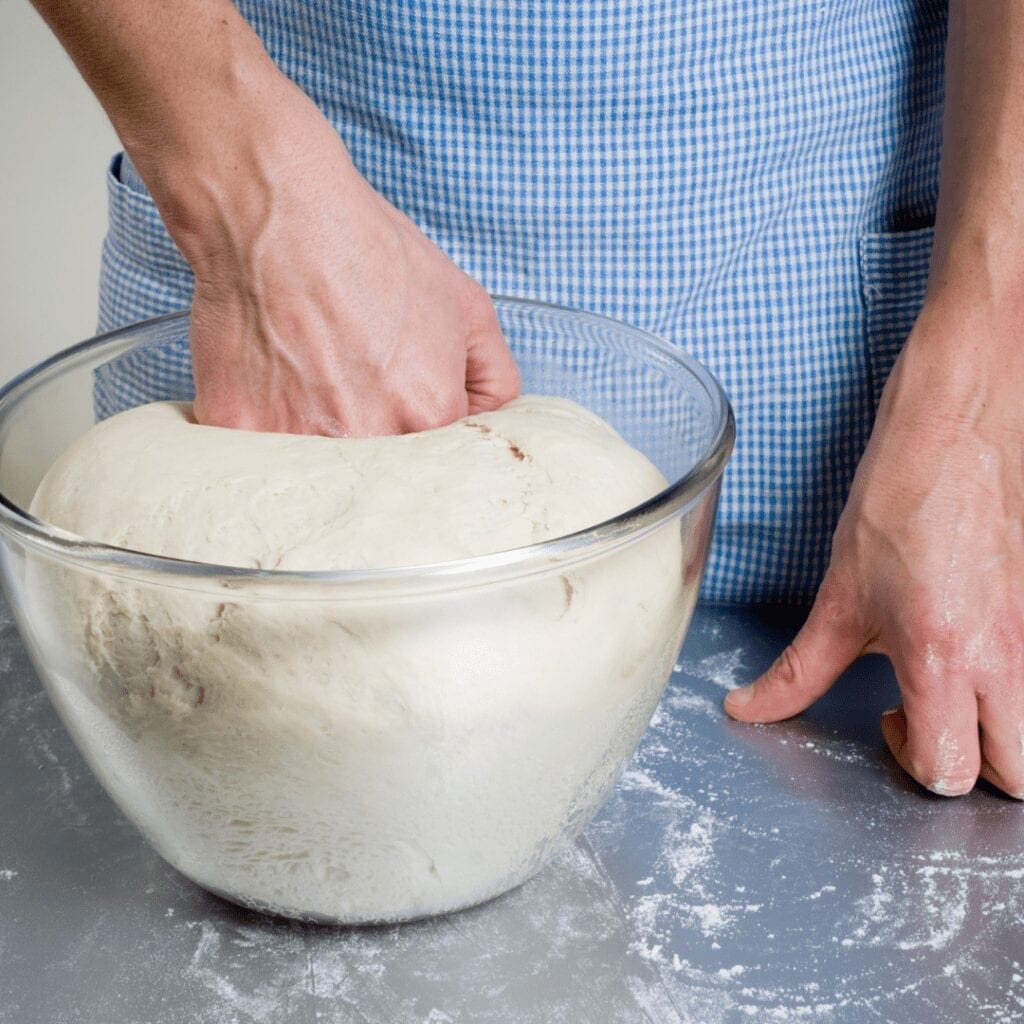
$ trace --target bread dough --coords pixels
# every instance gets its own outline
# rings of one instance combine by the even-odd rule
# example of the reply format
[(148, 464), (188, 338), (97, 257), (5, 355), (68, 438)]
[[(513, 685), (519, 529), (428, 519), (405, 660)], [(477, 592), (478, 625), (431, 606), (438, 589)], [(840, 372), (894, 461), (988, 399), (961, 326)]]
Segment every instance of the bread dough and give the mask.
[(346, 439), (242, 431), (196, 426), (186, 403), (156, 403), (127, 411), (97, 425), (57, 461), (37, 489), (32, 513), (89, 539), (156, 554), (241, 567), (300, 570), (355, 569), (413, 566), (505, 550), (573, 532), (626, 510), (665, 487), (664, 477), (643, 455), (626, 444), (604, 421), (566, 399), (522, 397), (495, 413), (471, 416), (443, 429), (392, 437)]
[[(601, 557), (569, 565), (555, 558), (542, 572), (516, 580), (423, 593), (359, 592), (326, 584), (186, 581), (125, 571), (98, 573), (51, 563), (35, 565), (29, 589), (36, 621), (51, 623), (60, 666), (50, 681), (58, 706), (105, 785), (166, 858), (202, 885), (254, 906), (296, 915), (348, 921), (397, 920), (479, 902), (529, 876), (594, 813), (646, 724), (668, 675), (695, 598), (694, 585), (683, 586), (684, 553), (678, 521)], [(514, 548), (583, 529), (650, 498), (666, 484), (659, 471), (599, 418), (567, 400), (524, 396), (496, 412), (475, 415), (438, 430), (393, 438), (342, 439), (235, 431), (196, 425), (186, 404), (160, 403), (129, 410), (95, 426), (58, 459), (40, 484), (30, 510), (35, 516), (88, 539), (175, 558), (271, 570), (368, 569), (428, 564)]]

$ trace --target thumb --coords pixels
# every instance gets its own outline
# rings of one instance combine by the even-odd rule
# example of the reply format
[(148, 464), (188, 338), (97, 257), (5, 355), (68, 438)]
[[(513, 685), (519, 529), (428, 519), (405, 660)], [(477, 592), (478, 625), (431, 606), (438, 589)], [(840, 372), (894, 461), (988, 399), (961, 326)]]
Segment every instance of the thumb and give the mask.
[(837, 598), (834, 587), (827, 578), (803, 627), (770, 668), (752, 684), (729, 693), (725, 701), (725, 710), (734, 719), (746, 722), (775, 722), (798, 714), (828, 690), (836, 679), (862, 651), (864, 643), (853, 624), (847, 604)]

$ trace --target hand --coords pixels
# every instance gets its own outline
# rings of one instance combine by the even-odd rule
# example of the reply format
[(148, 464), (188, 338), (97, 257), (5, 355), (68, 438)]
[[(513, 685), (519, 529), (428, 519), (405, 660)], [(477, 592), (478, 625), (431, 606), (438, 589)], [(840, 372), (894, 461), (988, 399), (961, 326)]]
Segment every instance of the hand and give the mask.
[(34, 0), (103, 105), (196, 278), (191, 335), (196, 393), (195, 414), (202, 423), (269, 431), (361, 435), (405, 432), (440, 426), (468, 413), (497, 408), (519, 393), (519, 377), (487, 294), (359, 176), (335, 131), (301, 89), (282, 74), (231, 0), (179, 0), (175, 4), (141, 5), (133, 0)]
[(203, 424), (279, 432), (363, 436), (418, 431), (440, 426), (468, 414), (500, 407), (519, 392), (519, 377), (487, 294), (357, 173), (336, 133), (305, 97), (294, 97), (299, 110), (274, 115), (287, 134), (253, 151), (232, 192), (220, 192), (197, 237), (187, 236), (196, 280), (191, 336), (196, 393), (195, 416)]
[(987, 357), (986, 352), (1015, 350), (1012, 328), (995, 320), (926, 306), (885, 387), (877, 421), (835, 535), (831, 563), (805, 626), (772, 667), (752, 685), (730, 693), (725, 706), (731, 717), (748, 722), (773, 722), (799, 713), (826, 691), (842, 671), (862, 653), (882, 652), (893, 661), (904, 705), (882, 717), (882, 732), (895, 758), (908, 773), (936, 794), (957, 795), (970, 791), (979, 775), (1014, 797), (1024, 800), (1024, 412), (1020, 380), (1013, 367)]

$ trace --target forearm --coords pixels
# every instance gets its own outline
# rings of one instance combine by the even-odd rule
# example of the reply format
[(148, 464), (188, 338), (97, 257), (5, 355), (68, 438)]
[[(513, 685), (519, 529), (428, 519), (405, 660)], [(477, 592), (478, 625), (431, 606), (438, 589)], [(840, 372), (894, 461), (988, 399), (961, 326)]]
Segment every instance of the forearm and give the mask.
[(952, 307), (969, 301), (977, 307), (1019, 320), (1024, 310), (1024, 4), (1017, 0), (951, 0), (946, 63), (946, 92), (939, 197), (929, 290), (929, 302)]
[(317, 115), (309, 100), (276, 67), (258, 38), (229, 0), (178, 0), (174, 3), (140, 3), (136, 0), (31, 0), (67, 50), (109, 116), (125, 148), (149, 188), (174, 239), (194, 266), (208, 251), (231, 243), (223, 237), (225, 217), (235, 222), (259, 221), (269, 178), (284, 172), (288, 162), (286, 125), (295, 120), (296, 110), (309, 117)]
[(165, 224), (196, 275), (189, 330), (196, 420), (205, 425), (291, 433), (368, 436), (432, 429), (472, 413), (498, 408), (519, 393), (519, 376), (488, 295), (358, 173), (336, 129), (298, 86), (280, 72), (229, 0), (33, 0), (98, 96), (157, 203)]

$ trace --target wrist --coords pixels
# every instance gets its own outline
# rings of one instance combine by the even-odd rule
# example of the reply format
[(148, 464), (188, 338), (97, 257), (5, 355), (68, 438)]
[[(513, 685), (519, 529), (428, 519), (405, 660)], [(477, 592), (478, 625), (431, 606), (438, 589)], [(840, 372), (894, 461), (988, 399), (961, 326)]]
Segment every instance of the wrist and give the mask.
[(920, 419), (924, 435), (938, 436), (986, 421), (1018, 433), (1024, 425), (1024, 406), (1019, 399), (1024, 380), (1024, 325), (1007, 315), (1005, 310), (960, 296), (930, 294), (887, 382), (879, 417), (900, 416)]
[(969, 314), (972, 319), (983, 318), (994, 324), (1002, 321), (1019, 325), (1024, 321), (1024, 210), (1018, 210), (1018, 204), (1008, 200), (1004, 203), (976, 202), (967, 210), (941, 206), (937, 221), (929, 275), (927, 306), (954, 316), (958, 320)]
[(305, 176), (303, 166), (310, 148), (322, 153), (325, 141), (339, 182), (354, 168), (341, 139), (314, 105), (288, 81), (282, 94), (267, 95), (262, 103), (237, 110), (232, 123), (214, 137), (197, 138), (192, 146), (164, 157), (149, 186), (170, 234), (198, 276), (225, 266), (233, 273), (233, 266), (280, 218), (282, 197), (296, 198), (295, 179)]
[(1024, 304), (1014, 292), (994, 287), (991, 281), (977, 282), (960, 279), (956, 286), (930, 284), (927, 295), (905, 347), (947, 370), (969, 379), (1007, 378), (1019, 386), (1024, 368)]
[(908, 344), (966, 382), (991, 382), (995, 387), (1007, 382), (1019, 388), (1024, 378), (1024, 222), (1012, 203), (1004, 206), (977, 202), (968, 210), (959, 210), (946, 204), (937, 220), (926, 297)]

